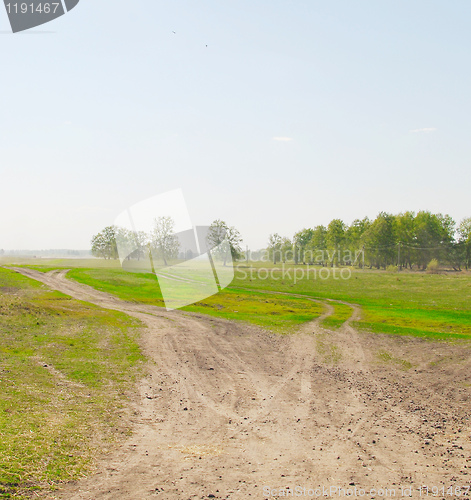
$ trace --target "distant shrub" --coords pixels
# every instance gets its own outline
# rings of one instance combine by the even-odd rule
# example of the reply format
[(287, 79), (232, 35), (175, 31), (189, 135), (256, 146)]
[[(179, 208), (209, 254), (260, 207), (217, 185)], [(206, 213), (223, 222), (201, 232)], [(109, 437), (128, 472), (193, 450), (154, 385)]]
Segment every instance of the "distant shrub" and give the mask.
[(427, 266), (427, 272), (433, 274), (434, 274), (438, 273), (439, 269), (439, 264), (437, 259), (432, 259)]
[(398, 271), (398, 267), (394, 265), (389, 265), (388, 267), (387, 265), (386, 271), (391, 273), (396, 272)]

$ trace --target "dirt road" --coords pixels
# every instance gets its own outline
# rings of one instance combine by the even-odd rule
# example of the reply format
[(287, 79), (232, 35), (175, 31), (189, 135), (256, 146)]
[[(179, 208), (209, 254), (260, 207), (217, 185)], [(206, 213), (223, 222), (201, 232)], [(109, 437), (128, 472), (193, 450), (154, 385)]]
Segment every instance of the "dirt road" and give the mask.
[[(22, 273), (70, 296), (107, 308), (123, 311), (142, 320), (147, 326), (142, 335), (142, 350), (152, 360), (135, 401), (134, 435), (111, 455), (101, 458), (98, 473), (82, 481), (67, 485), (55, 497), (73, 500), (110, 499), (264, 499), (300, 486), (301, 498), (316, 498), (317, 494), (327, 493), (335, 499), (343, 494), (334, 488), (349, 488), (362, 498), (381, 498), (385, 496), (370, 489), (387, 488), (401, 498), (401, 488), (412, 487), (412, 497), (419, 498), (418, 486), (469, 486), (471, 462), (470, 422), (471, 351), (468, 344), (435, 343), (414, 339), (356, 333), (349, 321), (337, 332), (325, 332), (315, 321), (304, 326), (301, 332), (284, 336), (271, 334), (253, 327), (177, 311), (167, 312), (159, 308), (128, 303), (67, 279), (64, 271), (44, 274), (26, 269), (17, 269)], [(459, 495), (436, 494), (430, 490), (429, 498), (454, 498)]]

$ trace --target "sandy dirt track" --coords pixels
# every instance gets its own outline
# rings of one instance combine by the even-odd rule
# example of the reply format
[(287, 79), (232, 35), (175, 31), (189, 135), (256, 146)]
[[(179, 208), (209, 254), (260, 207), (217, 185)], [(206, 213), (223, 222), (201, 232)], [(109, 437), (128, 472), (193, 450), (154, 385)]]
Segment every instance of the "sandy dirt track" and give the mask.
[[(385, 498), (377, 493), (368, 493), (373, 488), (388, 488), (401, 498), (401, 487), (412, 487), (412, 498), (419, 498), (418, 486), (469, 486), (471, 467), (471, 427), (469, 422), (471, 385), (471, 353), (469, 344), (453, 344), (355, 332), (348, 320), (339, 331), (329, 332), (320, 328), (317, 321), (305, 325), (298, 333), (283, 336), (268, 333), (256, 328), (203, 316), (126, 302), (67, 279), (65, 271), (45, 273), (24, 269), (15, 270), (77, 299), (128, 313), (146, 324), (142, 337), (142, 350), (151, 360), (134, 402), (133, 436), (114, 452), (100, 459), (97, 473), (81, 481), (67, 485), (53, 497), (73, 500), (118, 499), (267, 499), (267, 486), (275, 493), (297, 487), (315, 489), (324, 486), (333, 498), (345, 498), (336, 494), (335, 487), (365, 490), (362, 498)], [(454, 495), (435, 495), (428, 498), (458, 498)], [(352, 320), (361, 313), (353, 305)], [(408, 370), (401, 359), (413, 364)], [(388, 352), (386, 361), (377, 355)]]

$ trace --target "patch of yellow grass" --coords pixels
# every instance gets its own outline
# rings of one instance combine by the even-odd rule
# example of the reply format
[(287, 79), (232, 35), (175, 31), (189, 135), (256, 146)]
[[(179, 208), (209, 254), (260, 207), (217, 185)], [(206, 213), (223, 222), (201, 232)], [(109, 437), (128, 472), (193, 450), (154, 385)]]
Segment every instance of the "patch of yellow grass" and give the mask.
[(180, 445), (176, 446), (168, 445), (170, 449), (171, 448), (175, 449), (179, 451), (183, 454), (185, 459), (189, 459), (203, 457), (215, 457), (220, 455), (223, 453), (223, 449), (217, 446), (200, 444), (194, 444), (192, 445)]

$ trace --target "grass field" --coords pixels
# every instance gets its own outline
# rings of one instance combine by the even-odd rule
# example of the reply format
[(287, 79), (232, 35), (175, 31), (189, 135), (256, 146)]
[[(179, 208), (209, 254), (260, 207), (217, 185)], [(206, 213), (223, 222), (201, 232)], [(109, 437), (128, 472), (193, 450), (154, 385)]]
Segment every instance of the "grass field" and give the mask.
[(467, 338), (471, 336), (471, 275), (467, 273), (453, 273), (435, 274), (403, 272), (399, 273), (391, 273), (365, 270), (352, 271), (351, 279), (315, 279), (306, 277), (297, 281), (282, 278), (282, 272), (275, 272), (267, 279), (257, 279), (257, 273), (253, 273), (254, 277), (244, 276), (247, 272), (236, 273), (236, 278), (232, 285), (257, 290), (274, 290), (306, 295), (320, 299), (333, 299), (358, 304), (362, 309), (362, 319), (355, 325), (361, 329), (375, 332), (429, 337), (438, 339), (443, 338)]
[[(362, 310), (362, 318), (354, 325), (360, 329), (379, 333), (418, 336), (440, 339), (462, 339), (471, 337), (471, 275), (467, 273), (454, 273), (434, 274), (403, 272), (397, 273), (363, 270), (353, 270), (350, 279), (339, 279), (332, 277), (325, 279), (306, 274), (306, 266), (285, 265), (285, 271), (292, 271), (291, 275), (286, 275), (276, 266), (259, 263), (250, 267), (240, 265), (230, 288), (217, 295), (186, 308), (191, 311), (200, 312), (226, 318), (247, 321), (269, 328), (285, 330), (318, 316), (322, 311), (319, 305), (301, 298), (282, 295), (264, 295), (259, 292), (279, 292), (300, 295), (323, 301), (330, 299), (358, 304)], [(86, 267), (91, 261), (57, 261), (34, 266), (40, 270), (74, 267), (69, 274), (70, 278), (116, 295), (123, 299), (158, 305), (163, 305), (159, 287), (155, 277), (149, 274), (137, 274), (125, 272), (115, 263), (97, 261), (101, 267)], [(324, 320), (323, 325), (329, 328), (339, 327), (351, 314), (351, 307), (330, 301), (335, 310), (334, 314)], [(292, 275), (297, 269), (304, 272), (304, 277), (294, 280)], [(269, 269), (271, 273), (258, 273), (260, 267)]]
[(140, 322), (118, 312), (108, 311), (72, 299), (11, 271), (0, 268), (0, 330), (2, 334), (0, 351), (0, 498), (30, 498), (33, 493), (48, 490), (57, 483), (79, 477), (93, 464), (94, 456), (129, 432), (124, 396), (133, 386), (143, 361), (138, 344), (137, 328)]
[[(104, 310), (89, 304), (77, 301), (6, 269), (0, 268), (0, 328), (2, 335), (0, 356), (0, 498), (28, 498), (34, 493), (53, 488), (55, 484), (79, 477), (92, 467), (96, 453), (104, 451), (128, 432), (125, 401), (142, 365), (137, 336), (138, 322), (121, 313)], [(340, 327), (352, 314), (353, 309), (348, 304), (359, 304), (363, 316), (354, 325), (361, 330), (379, 333), (416, 336), (438, 340), (471, 339), (471, 275), (465, 273), (431, 274), (402, 272), (352, 271), (350, 279), (315, 279), (307, 274), (294, 280), (275, 267), (267, 266), (270, 272), (259, 274), (257, 266), (239, 268), (231, 286), (220, 293), (185, 308), (185, 310), (253, 324), (282, 333), (294, 332), (298, 326), (319, 316), (331, 307), (333, 314), (324, 319), (322, 325), (330, 329)], [(157, 280), (154, 275), (124, 271), (114, 261), (42, 260), (15, 262), (44, 272), (55, 269), (70, 269), (69, 278), (133, 302), (164, 306)], [(328, 363), (338, 362), (342, 353), (330, 342), (328, 331), (316, 337), (318, 354)], [(410, 362), (385, 351), (378, 351), (378, 362), (391, 363), (405, 371), (412, 366)]]
[[(322, 314), (324, 309), (322, 305), (313, 301), (295, 297), (269, 296), (265, 294), (240, 290), (226, 289), (220, 293), (202, 301), (184, 308), (184, 310), (201, 313), (233, 320), (245, 321), (281, 332), (286, 331), (295, 326), (314, 319)], [(85, 269), (77, 268), (70, 271), (68, 275), (70, 278), (98, 289), (115, 295), (125, 300), (160, 306), (164, 306), (158, 282), (153, 274), (131, 273), (118, 269)]]

